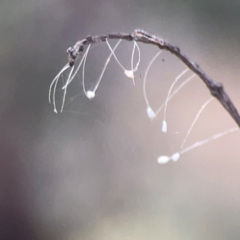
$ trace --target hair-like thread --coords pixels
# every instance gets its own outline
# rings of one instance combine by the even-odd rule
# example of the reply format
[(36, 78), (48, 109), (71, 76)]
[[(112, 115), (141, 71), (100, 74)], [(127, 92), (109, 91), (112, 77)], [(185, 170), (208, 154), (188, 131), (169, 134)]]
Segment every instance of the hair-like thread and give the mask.
[(195, 124), (203, 111), (207, 106), (213, 99), (213, 97), (212, 97), (208, 99), (202, 106), (195, 117), (191, 125), (188, 130), (186, 135), (182, 143), (181, 148), (182, 149), (183, 149), (185, 142), (186, 144), (187, 139), (189, 136)]

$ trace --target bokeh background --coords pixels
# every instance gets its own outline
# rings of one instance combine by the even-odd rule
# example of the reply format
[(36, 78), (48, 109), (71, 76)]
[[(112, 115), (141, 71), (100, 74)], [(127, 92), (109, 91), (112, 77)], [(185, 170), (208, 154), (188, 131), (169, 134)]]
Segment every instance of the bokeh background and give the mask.
[[(223, 83), (236, 106), (240, 109), (240, 84), (239, 80), (240, 46), (240, 0), (223, 1), (191, 0), (184, 1), (174, 0), (125, 1), (109, 0), (25, 0), (19, 1), (1, 0), (0, 5), (0, 201), (0, 239), (48, 240), (107, 239), (122, 240), (169, 239), (205, 239), (240, 239), (240, 136), (237, 132), (186, 153), (176, 163), (170, 162), (166, 165), (158, 165), (156, 157), (177, 152), (188, 128), (202, 104), (209, 98), (209, 93), (200, 79), (196, 78), (183, 89), (169, 104), (167, 119), (169, 127), (167, 135), (161, 132), (162, 113), (153, 123), (148, 119), (142, 91), (143, 76), (147, 65), (157, 51), (155, 47), (141, 44), (141, 64), (135, 76), (136, 86), (126, 77), (114, 59), (110, 63), (94, 99), (90, 101), (83, 95), (80, 72), (69, 88), (64, 112), (56, 115), (48, 101), (48, 91), (51, 81), (67, 60), (66, 49), (87, 35), (122, 31), (130, 33), (137, 27), (162, 37), (179, 46), (190, 58), (198, 63), (215, 80)], [(171, 54), (163, 53), (152, 66), (147, 81), (147, 92), (152, 108), (156, 109), (162, 104), (172, 81), (185, 67)], [(214, 134), (235, 126), (234, 122), (215, 99), (202, 114), (187, 142), (187, 146)], [(105, 44), (101, 44), (90, 51), (86, 66), (86, 87), (91, 88), (96, 83), (109, 51)], [(130, 68), (132, 43), (123, 42), (116, 53), (125, 68)], [(58, 108), (61, 103), (61, 78), (57, 95)]]

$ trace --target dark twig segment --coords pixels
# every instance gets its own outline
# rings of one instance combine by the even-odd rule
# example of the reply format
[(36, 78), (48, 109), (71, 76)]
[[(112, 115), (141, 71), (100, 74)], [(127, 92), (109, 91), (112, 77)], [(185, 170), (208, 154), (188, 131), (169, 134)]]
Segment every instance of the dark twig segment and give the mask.
[(84, 39), (78, 42), (72, 47), (68, 48), (67, 52), (69, 59), (69, 65), (73, 66), (78, 56), (83, 54), (84, 50), (84, 46), (100, 42), (104, 42), (108, 39), (121, 39), (129, 41), (135, 41), (155, 45), (161, 49), (167, 50), (173, 54), (177, 57), (183, 62), (194, 72), (203, 80), (207, 87), (210, 91), (211, 95), (218, 99), (222, 105), (228, 112), (235, 121), (240, 128), (240, 116), (235, 106), (228, 95), (224, 89), (222, 84), (216, 82), (212, 79), (202, 70), (198, 64), (192, 61), (185, 55), (181, 52), (180, 48), (174, 46), (167, 42), (163, 39), (156, 36), (150, 34), (142, 30), (136, 29), (132, 34), (122, 33), (115, 33), (93, 36), (88, 36)]

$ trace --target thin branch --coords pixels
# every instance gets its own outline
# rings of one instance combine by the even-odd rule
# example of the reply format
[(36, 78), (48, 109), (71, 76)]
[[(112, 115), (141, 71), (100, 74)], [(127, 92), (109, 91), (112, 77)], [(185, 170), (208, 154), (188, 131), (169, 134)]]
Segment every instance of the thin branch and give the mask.
[(152, 35), (142, 30), (137, 29), (133, 33), (129, 34), (125, 33), (113, 33), (94, 36), (88, 36), (84, 39), (78, 42), (72, 47), (68, 48), (67, 52), (69, 60), (69, 66), (73, 66), (76, 60), (79, 56), (83, 54), (85, 46), (92, 44), (106, 41), (106, 39), (120, 39), (130, 41), (142, 42), (143, 43), (155, 45), (161, 49), (168, 51), (175, 55), (177, 57), (184, 63), (203, 80), (207, 87), (210, 91), (211, 95), (218, 99), (218, 100), (222, 105), (228, 112), (235, 121), (240, 128), (240, 116), (235, 106), (231, 100), (227, 93), (224, 89), (222, 84), (216, 82), (212, 79), (202, 70), (198, 64), (192, 61), (185, 55), (181, 52), (180, 48), (172, 45), (163, 39), (154, 35)]

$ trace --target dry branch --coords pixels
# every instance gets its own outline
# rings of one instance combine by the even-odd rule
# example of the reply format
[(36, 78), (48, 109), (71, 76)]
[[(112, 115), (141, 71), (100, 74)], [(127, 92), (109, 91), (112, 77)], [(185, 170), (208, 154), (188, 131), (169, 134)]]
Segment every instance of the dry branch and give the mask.
[(108, 39), (121, 39), (131, 41), (135, 41), (155, 45), (161, 49), (167, 50), (173, 54), (177, 57), (183, 62), (194, 72), (203, 80), (207, 87), (210, 91), (211, 95), (218, 99), (218, 100), (222, 105), (228, 112), (235, 121), (240, 128), (240, 116), (235, 106), (231, 100), (227, 93), (224, 89), (222, 84), (216, 82), (212, 79), (202, 70), (198, 64), (192, 61), (185, 55), (181, 52), (180, 48), (172, 45), (163, 39), (151, 34), (141, 30), (135, 30), (132, 34), (122, 33), (113, 33), (94, 36), (88, 36), (84, 39), (79, 41), (72, 47), (68, 48), (67, 52), (69, 59), (69, 65), (73, 66), (78, 56), (82, 55), (84, 51), (84, 46), (100, 42), (104, 42)]

